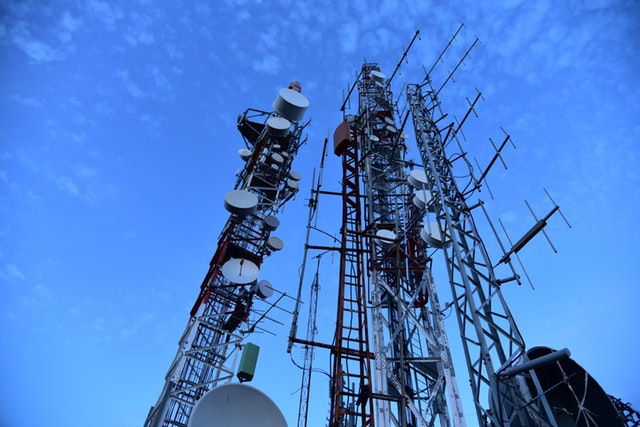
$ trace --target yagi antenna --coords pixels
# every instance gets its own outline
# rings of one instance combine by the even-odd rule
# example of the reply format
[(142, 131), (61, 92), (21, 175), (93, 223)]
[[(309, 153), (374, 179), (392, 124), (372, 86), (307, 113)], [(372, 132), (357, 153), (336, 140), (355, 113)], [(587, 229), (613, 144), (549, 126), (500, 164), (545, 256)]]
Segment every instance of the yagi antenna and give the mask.
[(498, 263), (507, 263), (510, 259), (511, 255), (516, 254), (532, 239), (540, 232), (543, 232), (554, 252), (558, 252), (557, 251), (549, 237), (544, 230), (544, 228), (547, 224), (547, 222), (555, 212), (559, 212), (567, 225), (571, 228), (571, 226), (564, 215), (560, 211), (559, 205), (555, 203), (549, 194), (545, 188), (544, 190), (554, 206), (542, 219), (538, 219), (528, 202), (524, 200), (536, 221), (533, 227), (528, 230), (516, 243), (512, 245), (511, 249), (504, 254)]
[[(526, 278), (532, 289), (535, 289), (531, 279), (526, 270), (522, 261), (517, 253), (514, 254)], [(499, 218), (499, 222), (505, 234), (510, 245), (513, 247), (513, 243), (501, 219)], [(520, 284), (520, 280), (516, 278), (516, 279), (519, 285)], [(503, 262), (502, 258), (499, 262)], [(510, 260), (508, 259), (505, 261), (507, 262)]]
[[(486, 187), (492, 200), (495, 200), (495, 198), (487, 180), (485, 176), (484, 180), (484, 184)], [(480, 181), (477, 181), (475, 185), (468, 193), (472, 193), (481, 186)], [(481, 169), (480, 165), (477, 159), (474, 156), (474, 160), (478, 169)]]
[(494, 155), (476, 183), (475, 187), (479, 188), (482, 182), (486, 177), (490, 170), (498, 159), (500, 160), (503, 165), (505, 169), (509, 169), (501, 155), (502, 151), (508, 142), (512, 142), (511, 143), (515, 149), (516, 147), (511, 138), (509, 134), (501, 127), (501, 129), (505, 135), (505, 138), (499, 147), (496, 146), (492, 138), (488, 138), (494, 149), (495, 153)]

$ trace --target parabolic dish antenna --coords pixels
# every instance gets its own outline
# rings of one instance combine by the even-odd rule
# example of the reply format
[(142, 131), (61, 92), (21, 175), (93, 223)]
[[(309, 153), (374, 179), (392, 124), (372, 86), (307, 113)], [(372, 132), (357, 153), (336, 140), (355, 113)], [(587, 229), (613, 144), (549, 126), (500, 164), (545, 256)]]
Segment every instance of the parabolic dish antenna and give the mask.
[(289, 178), (295, 181), (300, 181), (302, 176), (301, 175), (299, 172), (294, 171), (290, 171), (289, 176)]
[(281, 164), (282, 164), (284, 160), (283, 156), (277, 153), (272, 153), (271, 155), (271, 159), (274, 163)]
[(278, 137), (285, 137), (289, 132), (291, 124), (289, 120), (285, 119), (284, 117), (272, 116), (266, 122), (268, 132), (271, 136)]
[(247, 148), (243, 148), (239, 150), (238, 149), (238, 153), (242, 159), (242, 160), (246, 161), (250, 159), (253, 153), (252, 150), (251, 150)]
[(443, 248), (449, 245), (450, 241), (443, 236), (437, 223), (427, 222), (421, 230), (420, 234), (422, 238), (426, 243), (432, 247), (437, 248)]
[(286, 88), (282, 88), (279, 92), (276, 99), (273, 104), (274, 110), (283, 117), (291, 121), (298, 121), (302, 119), (306, 110), (309, 105), (308, 99), (300, 93), (294, 90)]
[(292, 179), (288, 179), (287, 182), (287, 187), (291, 190), (297, 191), (299, 187), (299, 182)]
[(385, 229), (381, 229), (376, 232), (376, 237), (375, 242), (379, 245), (385, 248), (389, 248), (395, 245), (394, 241), (397, 237), (393, 231)]
[(431, 192), (423, 189), (424, 190), (418, 190), (415, 195), (413, 199), (413, 201), (414, 205), (420, 209), (422, 209), (430, 205), (433, 198)]
[(283, 241), (279, 238), (274, 236), (270, 236), (267, 241), (267, 247), (272, 250), (277, 251), (283, 249), (284, 245)]
[(224, 263), (221, 269), (223, 276), (232, 283), (245, 284), (255, 281), (259, 274), (259, 269), (256, 264), (246, 259), (240, 258), (232, 258)]
[(385, 81), (386, 77), (383, 73), (376, 70), (372, 70), (370, 73), (370, 77), (375, 81), (379, 83), (383, 83)]
[(280, 222), (277, 217), (276, 217), (272, 215), (268, 215), (263, 218), (263, 225), (264, 229), (268, 231), (272, 231), (276, 230), (280, 223)]
[(261, 280), (255, 284), (252, 289), (261, 299), (266, 299), (273, 295), (274, 291), (272, 286), (270, 282), (266, 280)]
[(254, 427), (258, 426), (281, 427), (287, 427), (286, 421), (277, 405), (265, 394), (256, 388), (243, 384), (229, 383), (214, 388), (201, 397), (194, 407), (189, 418), (188, 427)]
[(254, 194), (246, 190), (232, 190), (225, 195), (224, 200), (224, 206), (231, 213), (239, 215), (247, 215), (254, 212), (258, 203), (258, 197)]
[(407, 178), (408, 182), (416, 189), (421, 189), (425, 187), (428, 183), (428, 179), (424, 170), (420, 169), (413, 169), (410, 173)]

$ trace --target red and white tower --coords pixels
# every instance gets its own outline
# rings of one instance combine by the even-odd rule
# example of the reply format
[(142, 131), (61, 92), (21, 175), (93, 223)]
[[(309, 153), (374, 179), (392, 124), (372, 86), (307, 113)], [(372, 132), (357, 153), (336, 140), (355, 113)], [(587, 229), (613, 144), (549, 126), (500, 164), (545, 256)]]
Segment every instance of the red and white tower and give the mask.
[[(218, 239), (218, 246), (202, 284), (185, 330), (180, 340), (178, 351), (167, 373), (164, 387), (157, 402), (151, 409), (145, 423), (146, 427), (187, 426), (194, 405), (206, 392), (233, 379), (239, 353), (247, 336), (251, 334), (260, 318), (255, 313), (255, 307), (264, 302), (275, 292), (268, 281), (259, 279), (260, 267), (267, 256), (283, 247), (283, 241), (273, 234), (279, 226), (277, 215), (298, 190), (300, 174), (292, 169), (293, 161), (299, 149), (305, 142), (303, 131), (308, 123), (302, 121), (309, 102), (302, 93), (299, 82), (295, 82), (280, 90), (273, 104), (273, 112), (249, 108), (238, 117), (238, 129), (245, 143), (239, 154), (246, 164), (239, 172), (234, 189), (225, 195), (224, 204), (230, 215)], [(253, 373), (241, 371), (237, 374), (241, 381), (249, 379)]]

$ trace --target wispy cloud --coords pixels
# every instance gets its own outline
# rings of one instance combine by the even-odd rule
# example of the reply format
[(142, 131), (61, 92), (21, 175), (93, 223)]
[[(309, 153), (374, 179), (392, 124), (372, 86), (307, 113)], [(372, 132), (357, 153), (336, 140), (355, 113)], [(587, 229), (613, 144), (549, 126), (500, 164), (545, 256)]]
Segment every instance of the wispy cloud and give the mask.
[(89, 14), (94, 17), (98, 19), (111, 28), (119, 20), (123, 18), (124, 14), (120, 8), (109, 3), (99, 0), (89, 0), (84, 4), (88, 9)]
[(118, 69), (115, 73), (117, 79), (118, 79), (123, 83), (126, 90), (133, 98), (139, 99), (144, 97), (147, 95), (145, 91), (142, 90), (138, 84), (134, 81), (130, 75), (129, 71), (125, 69)]
[(342, 36), (340, 39), (340, 46), (343, 53), (349, 54), (355, 52), (358, 46), (357, 42), (359, 39), (359, 30), (357, 24), (353, 23), (344, 24), (344, 28), (342, 30)]
[(32, 59), (38, 63), (42, 63), (61, 60), (63, 56), (60, 50), (54, 48), (47, 43), (36, 38), (32, 35), (26, 22), (22, 21), (18, 21), (9, 31), (9, 37), (13, 44), (21, 50)]
[(19, 281), (25, 281), (25, 276), (19, 268), (15, 264), (11, 263), (6, 263), (3, 268), (0, 274), (5, 280), (14, 281), (18, 280)]
[(58, 189), (67, 194), (74, 196), (80, 196), (80, 192), (78, 186), (75, 181), (71, 178), (67, 176), (54, 176), (53, 179)]
[(146, 45), (151, 44), (156, 40), (151, 30), (151, 27), (153, 23), (153, 19), (149, 16), (138, 13), (131, 13), (131, 22), (124, 37), (131, 47), (135, 47), (139, 45)]
[(64, 43), (69, 43), (72, 39), (74, 31), (75, 32), (80, 28), (82, 24), (82, 20), (75, 18), (71, 12), (65, 9), (59, 21), (59, 40)]
[(30, 96), (26, 97), (16, 94), (15, 93), (12, 97), (14, 100), (24, 105), (37, 108), (42, 108), (44, 104), (45, 100), (43, 98), (39, 97)]
[(259, 60), (253, 62), (253, 69), (258, 72), (263, 73), (270, 75), (274, 75), (277, 74), (281, 67), (281, 62), (279, 57), (275, 55), (271, 54), (267, 54)]

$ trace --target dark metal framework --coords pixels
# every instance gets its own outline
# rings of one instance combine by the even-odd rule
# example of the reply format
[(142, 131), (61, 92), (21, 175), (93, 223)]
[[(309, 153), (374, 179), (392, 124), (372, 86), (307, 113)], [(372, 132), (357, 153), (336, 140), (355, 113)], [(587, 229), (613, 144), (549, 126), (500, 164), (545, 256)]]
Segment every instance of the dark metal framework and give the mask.
[[(358, 81), (358, 115), (351, 125), (364, 152), (362, 163), (366, 172), (363, 176), (363, 185), (366, 195), (365, 203), (369, 277), (369, 285), (372, 302), (372, 322), (375, 353), (376, 381), (375, 396), (379, 425), (415, 426), (420, 425), (451, 425), (446, 393), (449, 386), (455, 426), (464, 425), (463, 417), (448, 348), (442, 345), (437, 337), (445, 335), (436, 295), (430, 300), (433, 283), (430, 272), (431, 259), (427, 256), (425, 243), (420, 237), (420, 223), (424, 212), (413, 203), (412, 189), (407, 180), (406, 135), (396, 121), (397, 113), (389, 87), (390, 81), (385, 78), (377, 64), (364, 63)], [(384, 239), (384, 230), (394, 238), (390, 241)]]
[(371, 396), (371, 383), (369, 338), (367, 315), (368, 307), (366, 293), (362, 211), (360, 188), (360, 157), (358, 144), (346, 143), (340, 153), (342, 164), (342, 217), (339, 270), (338, 299), (338, 313), (332, 355), (333, 359), (331, 375), (331, 412), (330, 427), (336, 427), (346, 425), (373, 426), (373, 406)]

